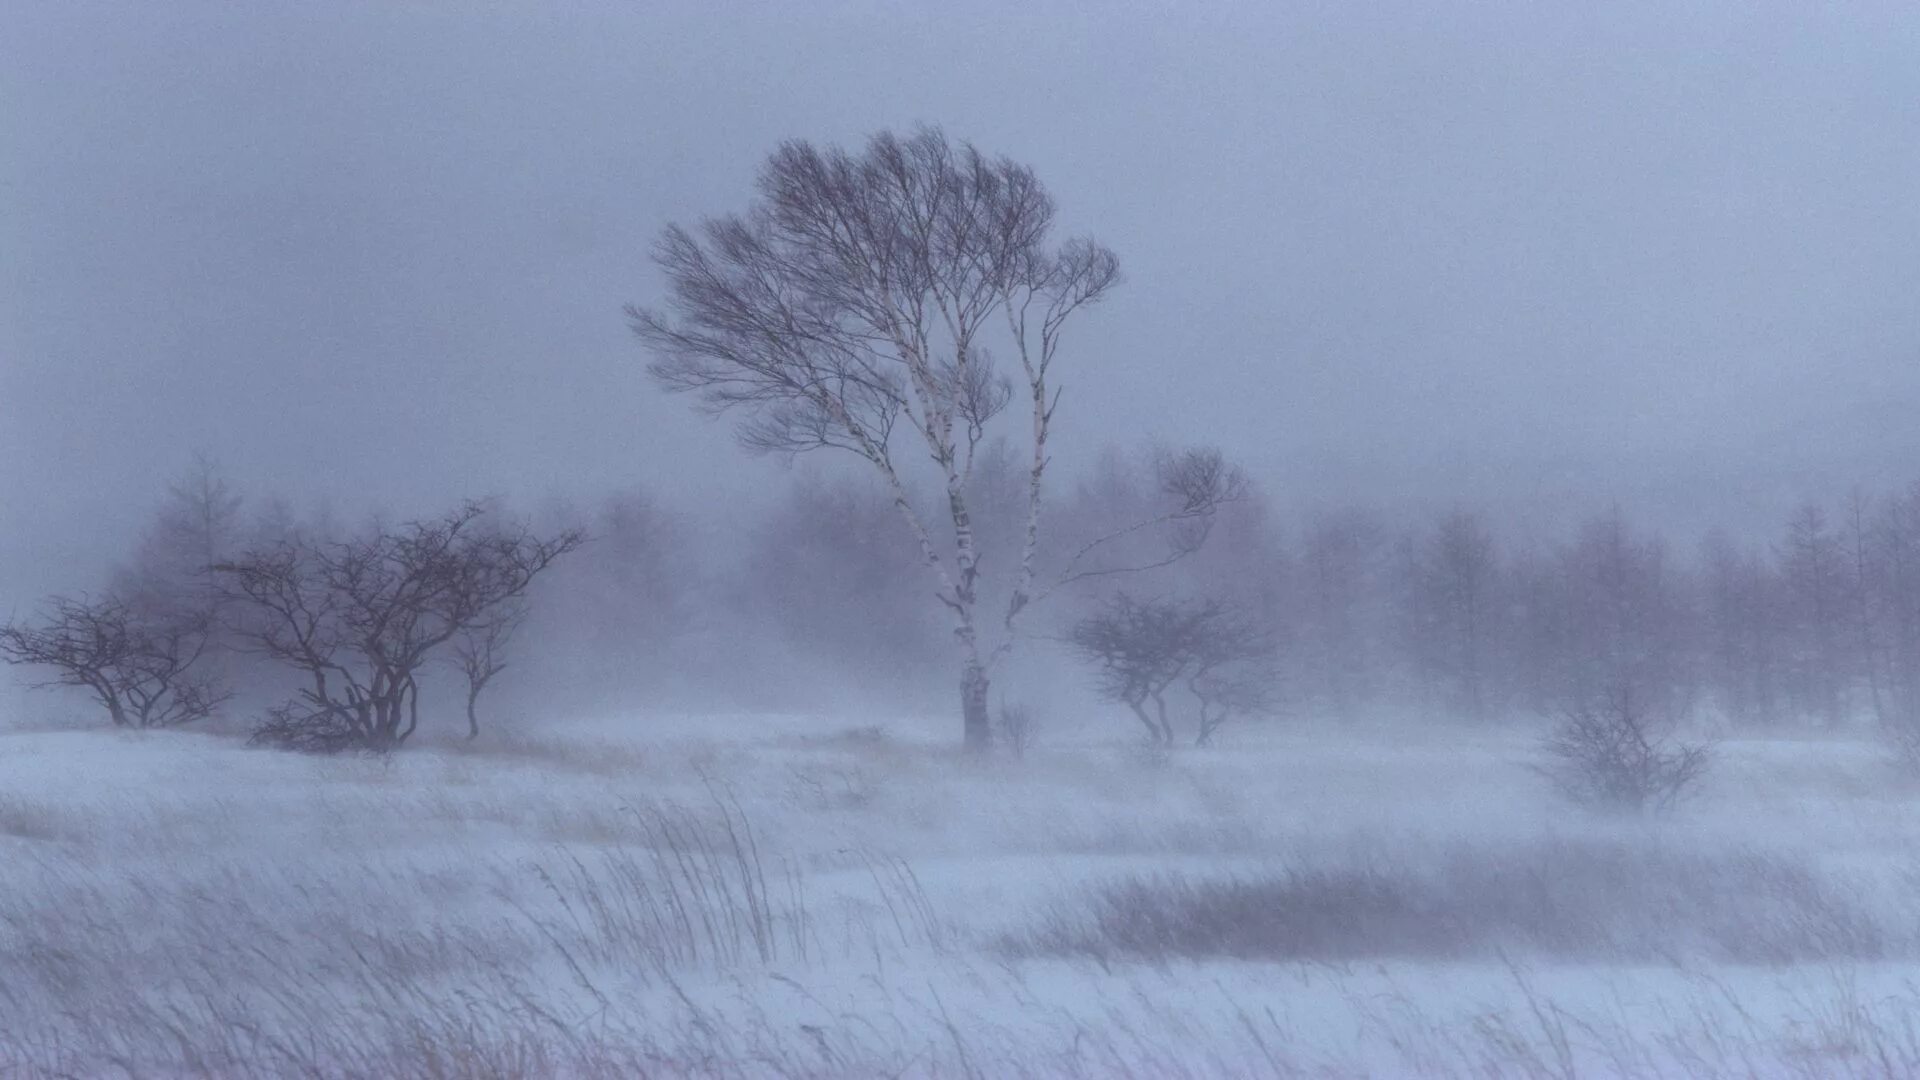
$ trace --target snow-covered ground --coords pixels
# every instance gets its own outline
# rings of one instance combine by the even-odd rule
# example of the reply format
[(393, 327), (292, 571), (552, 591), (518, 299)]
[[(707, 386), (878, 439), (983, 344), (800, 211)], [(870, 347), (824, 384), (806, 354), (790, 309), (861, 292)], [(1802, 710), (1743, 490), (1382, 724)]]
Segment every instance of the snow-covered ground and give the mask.
[(0, 1075), (632, 1076), (1795, 1075), (1920, 1075), (1919, 793), (1863, 741), (1729, 741), (1703, 794), (1667, 822), (1599, 821), (1560, 809), (1529, 770), (1526, 735), (1411, 726), (1242, 728), (1211, 749), (1151, 755), (1116, 738), (1045, 741), (1024, 760), (967, 761), (934, 721), (854, 724), (828, 717), (625, 717), (489, 735), (474, 745), (420, 745), (385, 760), (281, 755), (208, 734), (19, 731), (0, 735)]

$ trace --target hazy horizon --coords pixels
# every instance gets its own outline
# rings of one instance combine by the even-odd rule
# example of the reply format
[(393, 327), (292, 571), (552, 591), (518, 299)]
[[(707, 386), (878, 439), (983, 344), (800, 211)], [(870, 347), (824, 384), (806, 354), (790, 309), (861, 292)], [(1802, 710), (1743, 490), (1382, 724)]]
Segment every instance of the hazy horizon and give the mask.
[(1560, 516), (1617, 501), (1690, 539), (1708, 525), (1769, 526), (1801, 499), (1912, 479), (1920, 441), (1907, 415), (1920, 400), (1919, 295), (1920, 22), (1899, 6), (1519, 7), (1126, 8), (1093, 16), (1066, 5), (980, 5), (937, 19), (908, 4), (584, 6), (565, 15), (428, 6), (222, 11), (191, 6), (24, 4), (0, 52), (0, 351), (0, 591), (10, 608), (70, 588), (118, 551), (196, 451), (213, 456), (250, 495), (427, 513), (467, 494), (526, 500), (638, 485), (680, 502), (762, 501), (786, 485), (782, 467), (738, 452), (728, 432), (651, 386), (619, 308), (658, 296), (648, 246), (663, 225), (741, 209), (761, 159), (786, 137), (845, 143), (924, 121), (1033, 166), (1058, 198), (1068, 230), (1094, 234), (1119, 253), (1128, 282), (1071, 333), (1057, 447), (1068, 468), (1099, 448), (1204, 430), (1288, 508), (1334, 499), (1390, 506), (1481, 503), (1501, 517)]

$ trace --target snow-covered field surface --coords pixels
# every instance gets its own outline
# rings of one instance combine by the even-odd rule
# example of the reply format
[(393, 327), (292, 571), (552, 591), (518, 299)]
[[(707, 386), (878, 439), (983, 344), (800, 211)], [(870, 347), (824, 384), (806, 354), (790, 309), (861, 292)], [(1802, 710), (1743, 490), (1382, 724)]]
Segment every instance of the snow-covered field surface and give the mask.
[(0, 733), (0, 1074), (7, 1076), (1518, 1076), (1904, 1076), (1920, 1074), (1920, 794), (1863, 741), (1729, 741), (1702, 795), (1667, 821), (1600, 821), (1558, 808), (1529, 769), (1525, 734), (1300, 727), (1231, 731), (1217, 748), (1154, 756), (1119, 741), (1045, 742), (1024, 760), (966, 761), (933, 722), (853, 725), (821, 717), (665, 717), (561, 725), (370, 758), (323, 759), (260, 751), (212, 734)]

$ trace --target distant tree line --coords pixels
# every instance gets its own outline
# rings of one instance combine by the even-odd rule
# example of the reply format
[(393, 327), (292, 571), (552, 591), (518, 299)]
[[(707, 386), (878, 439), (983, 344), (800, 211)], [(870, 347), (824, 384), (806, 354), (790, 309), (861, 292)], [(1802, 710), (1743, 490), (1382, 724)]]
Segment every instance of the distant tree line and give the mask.
[[(1071, 653), (1078, 622), (1103, 610), (1117, 618), (1126, 603), (1197, 612), (1229, 600), (1233, 616), (1266, 651), (1266, 711), (1354, 720), (1386, 707), (1471, 723), (1548, 715), (1629, 694), (1647, 709), (1668, 716), (1712, 717), (1743, 729), (1828, 729), (1869, 722), (1897, 732), (1920, 720), (1920, 483), (1902, 492), (1852, 495), (1837, 507), (1802, 506), (1772, 534), (1737, 538), (1720, 531), (1697, 543), (1679, 543), (1618, 507), (1597, 512), (1556, 539), (1517, 544), (1484, 513), (1460, 508), (1416, 523), (1352, 507), (1320, 510), (1287, 520), (1256, 488), (1218, 513), (1208, 542), (1190, 558), (1135, 580), (1083, 582), (1050, 630)], [(885, 497), (858, 484), (817, 482), (796, 489), (750, 542), (761, 571), (737, 575), (736, 612), (765, 621), (829, 670), (938, 663), (943, 644), (938, 620), (922, 618), (915, 567), (896, 545), (875, 542), (886, 531)], [(1154, 499), (1149, 471), (1137, 460), (1115, 453), (1059, 497), (1052, 559), (1060, 559), (1073, 538), (1140, 515)], [(1090, 654), (1089, 687), (1108, 675), (1096, 649)], [(777, 592), (759, 596), (753, 582), (778, 581)]]
[[(947, 679), (952, 629), (925, 597), (925, 577), (886, 489), (855, 476), (811, 475), (736, 526), (721, 547), (698, 541), (699, 515), (629, 490), (585, 508), (558, 502), (518, 515), (473, 504), (421, 521), (352, 527), (269, 500), (247, 503), (205, 462), (169, 489), (125, 562), (94, 592), (57, 595), (0, 628), (0, 657), (21, 665), (31, 683), (75, 687), (113, 725), (160, 728), (232, 714), (290, 745), (400, 744), (417, 728), (423, 686), (446, 683), (436, 710), (446, 730), (476, 735), (482, 728), (481, 692), (502, 677), (520, 714), (629, 707), (721, 686), (740, 705), (906, 701)], [(1732, 728), (1821, 730), (1873, 724), (1904, 741), (1920, 726), (1920, 487), (1797, 509), (1771, 537), (1716, 534), (1685, 548), (1613, 507), (1546, 543), (1514, 544), (1482, 513), (1459, 509), (1416, 524), (1349, 507), (1286, 517), (1252, 484), (1201, 522), (1182, 520), (1163, 478), (1168, 454), (1112, 451), (1063, 487), (1035, 561), (1052, 574), (1118, 523), (1161, 521), (1111, 544), (1032, 635), (1052, 656), (1080, 660), (1085, 690), (1112, 700), (1116, 719), (1160, 741), (1207, 741), (1228, 718), (1276, 715), (1354, 720), (1386, 708), (1467, 724), (1566, 714), (1629, 698), (1651, 716), (1717, 718)], [(975, 526), (984, 539), (1022, 531), (1021, 463), (998, 445), (982, 448), (973, 478)], [(1098, 574), (1162, 562), (1170, 551), (1186, 556), (1144, 573)]]

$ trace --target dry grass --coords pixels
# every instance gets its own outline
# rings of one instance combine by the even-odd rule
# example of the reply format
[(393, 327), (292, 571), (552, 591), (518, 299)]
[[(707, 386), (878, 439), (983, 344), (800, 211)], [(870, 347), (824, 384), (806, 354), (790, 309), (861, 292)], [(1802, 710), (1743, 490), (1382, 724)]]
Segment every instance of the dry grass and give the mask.
[[(1264, 758), (1236, 751), (1136, 764), (1117, 746), (1084, 751), (1051, 742), (1023, 763), (966, 764), (940, 749), (858, 731), (767, 746), (686, 741), (615, 753), (559, 735), (491, 748), (424, 748), (382, 763), (317, 761), (229, 750), (213, 740), (147, 740), (137, 757), (102, 762), (109, 784), (22, 784), (0, 800), (0, 1076), (621, 1077), (1755, 1076), (1920, 1076), (1919, 995), (1897, 977), (1920, 953), (1907, 907), (1859, 891), (1847, 859), (1870, 858), (1899, 895), (1898, 869), (1920, 849), (1901, 825), (1912, 803), (1885, 793), (1817, 819), (1798, 817), (1848, 789), (1819, 785), (1647, 828), (1580, 824), (1574, 835), (1548, 836), (1502, 801), (1476, 802), (1491, 777), (1532, 792), (1522, 756), (1457, 752), (1443, 771), (1415, 754), (1293, 744)], [(1832, 846), (1841, 858), (1748, 827), (1735, 843), (1723, 820), (1743, 814)], [(1733, 793), (1759, 790), (1767, 764), (1739, 756)], [(1405, 797), (1402, 831), (1380, 829), (1379, 793)], [(1035, 908), (1052, 888), (992, 877), (1057, 874), (1062, 902)], [(1444, 805), (1468, 825), (1410, 826)], [(1641, 994), (1659, 1010), (1624, 1011), (1605, 996)]]
[[(676, 997), (647, 1003), (618, 998), (582, 1010), (534, 993), (515, 968), (478, 967), (452, 993), (430, 992), (403, 972), (370, 966), (352, 995), (329, 994), (293, 983), (267, 994), (252, 986), (231, 993), (203, 983), (163, 1004), (113, 996), (103, 1001), (85, 1029), (10, 1030), (0, 1041), (0, 1074), (21, 1077), (117, 1075), (457, 1080), (551, 1077), (1300, 1077), (1419, 1076), (1444, 1078), (1621, 1076), (1676, 1077), (1897, 1078), (1920, 1070), (1920, 1048), (1907, 1002), (1866, 998), (1839, 981), (1823, 988), (1819, 1003), (1794, 1008), (1782, 1021), (1762, 1020), (1700, 983), (1691, 1005), (1648, 1025), (1563, 1008), (1513, 969), (1509, 1004), (1459, 1017), (1430, 1010), (1401, 990), (1322, 981), (1300, 985), (1301, 993), (1336, 1002), (1357, 1017), (1365, 1052), (1317, 1049), (1302, 1023), (1265, 1005), (1224, 994), (1160, 997), (1166, 988), (1150, 980), (1090, 989), (1076, 1007), (1043, 1002), (1017, 987), (988, 1006), (961, 1006), (935, 988), (884, 988), (855, 1015), (789, 979), (789, 995), (762, 994), (729, 1007), (675, 987)], [(957, 985), (995, 973), (964, 969), (950, 973)]]
[(1067, 955), (1284, 960), (1453, 959), (1520, 953), (1562, 961), (1778, 964), (1867, 961), (1914, 954), (1917, 924), (1884, 925), (1846, 891), (1783, 857), (1752, 852), (1722, 854), (1595, 840), (1558, 840), (1503, 850), (1458, 845), (1429, 865), (1366, 863), (1288, 868), (1259, 876), (1197, 879), (1169, 876), (1123, 878), (1050, 910), (1034, 927), (1006, 937), (1001, 946), (1013, 955)]

